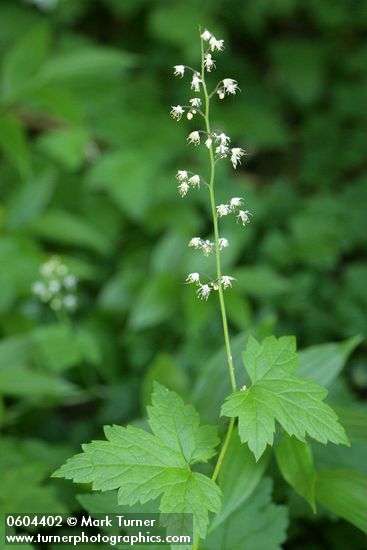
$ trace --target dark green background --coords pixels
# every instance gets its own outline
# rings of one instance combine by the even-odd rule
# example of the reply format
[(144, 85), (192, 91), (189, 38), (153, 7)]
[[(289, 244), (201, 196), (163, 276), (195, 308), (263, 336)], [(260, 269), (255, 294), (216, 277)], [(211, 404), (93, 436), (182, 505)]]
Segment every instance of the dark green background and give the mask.
[[(235, 173), (228, 163), (222, 163), (217, 180), (218, 202), (241, 195), (254, 216), (246, 228), (225, 219), (222, 232), (232, 244), (223, 254), (225, 272), (238, 280), (226, 295), (232, 334), (256, 332), (297, 335), (299, 348), (366, 333), (367, 280), (366, 239), (367, 167), (366, 143), (367, 49), (367, 2), (354, 0), (206, 0), (60, 0), (55, 9), (43, 10), (23, 1), (2, 0), (0, 6), (0, 334), (0, 390), (3, 457), (6, 455), (8, 494), (31, 476), (37, 484), (30, 491), (30, 502), (51, 499), (55, 508), (75, 505), (72, 486), (57, 484), (39, 488), (37, 483), (85, 441), (101, 434), (102, 423), (125, 423), (142, 415), (154, 377), (188, 397), (198, 374), (223, 343), (217, 300), (201, 303), (183, 282), (189, 271), (213, 272), (212, 262), (186, 247), (190, 237), (211, 235), (210, 218), (206, 190), (179, 199), (176, 189), (175, 170), (190, 169), (207, 174), (206, 153), (186, 145), (186, 135), (198, 122), (174, 122), (169, 116), (170, 107), (190, 99), (189, 80), (172, 78), (172, 64), (197, 65), (199, 58), (198, 27), (200, 23), (225, 40), (226, 51), (214, 54), (218, 68), (210, 77), (213, 87), (220, 78), (236, 77), (242, 93), (213, 105), (214, 124), (231, 136), (234, 143), (251, 153)], [(57, 253), (80, 279), (79, 292), (80, 308), (66, 327), (32, 296), (30, 287), (37, 278), (40, 264)], [(333, 523), (324, 517), (314, 522), (301, 514), (291, 525), (289, 549), (360, 548), (364, 543), (359, 531), (344, 522)], [(339, 389), (348, 403), (366, 397), (367, 374), (363, 342), (350, 360)]]

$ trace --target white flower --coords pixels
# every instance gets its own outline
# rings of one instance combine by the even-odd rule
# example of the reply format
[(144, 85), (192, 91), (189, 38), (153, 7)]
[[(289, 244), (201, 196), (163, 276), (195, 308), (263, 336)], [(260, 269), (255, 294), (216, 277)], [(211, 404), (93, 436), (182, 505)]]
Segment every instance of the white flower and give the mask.
[(227, 78), (223, 80), (223, 84), (224, 92), (226, 92), (228, 94), (236, 94), (236, 92), (239, 88), (238, 89), (238, 84), (236, 80), (228, 78)]
[(75, 276), (70, 274), (71, 275), (68, 275), (64, 278), (63, 283), (64, 287), (70, 289), (68, 288), (73, 288), (76, 286), (77, 280)]
[(211, 55), (210, 53), (206, 53), (204, 57), (204, 66), (208, 72), (211, 72), (212, 68), (215, 68), (215, 60), (213, 60)]
[(183, 65), (176, 65), (172, 68), (174, 68), (174, 76), (176, 76), (183, 77), (185, 70), (185, 66)]
[(77, 300), (75, 296), (73, 295), (66, 295), (63, 299), (63, 304), (65, 308), (71, 310), (75, 309), (75, 308), (77, 304)]
[(198, 237), (195, 237), (191, 239), (188, 246), (191, 247), (195, 247), (193, 248), (197, 249), (201, 248), (203, 243), (202, 239)]
[(237, 218), (241, 220), (244, 226), (250, 222), (249, 215), (251, 215), (251, 213), (247, 210), (240, 210), (237, 216)]
[(190, 120), (193, 118), (194, 114), (196, 114), (196, 111), (192, 110), (193, 111), (189, 111), (187, 114), (187, 119)]
[(200, 176), (198, 175), (193, 175), (193, 176), (189, 178), (189, 183), (194, 187), (200, 184)]
[(189, 102), (192, 106), (193, 107), (199, 108), (201, 105), (201, 99), (196, 97), (191, 99), (190, 98)]
[(217, 93), (219, 97), (221, 100), (224, 99), (225, 95), (225, 92), (223, 88), (219, 88), (217, 91)]
[(237, 164), (241, 164), (241, 158), (245, 153), (245, 151), (241, 148), (232, 148), (231, 151), (231, 159), (230, 159), (235, 170), (237, 166)]
[(205, 41), (209, 41), (212, 36), (211, 33), (207, 30), (203, 30), (205, 31), (201, 34), (201, 38)]
[(171, 116), (178, 121), (181, 119), (183, 113), (185, 112), (182, 106), (178, 105), (176, 106), (172, 106), (172, 108), (170, 112)]
[(227, 215), (230, 213), (230, 209), (228, 205), (226, 204), (221, 204), (216, 207), (216, 209), (218, 217), (222, 217)]
[(219, 286), (217, 282), (218, 281), (215, 281), (211, 283), (211, 285), (213, 289), (214, 290), (218, 290)]
[(199, 273), (195, 272), (194, 272), (192, 273), (191, 273), (187, 276), (186, 281), (188, 283), (200, 283), (200, 277)]
[(206, 240), (202, 242), (201, 247), (205, 256), (211, 255), (210, 254), (211, 252), (212, 254), (215, 244), (208, 240)]
[(231, 141), (230, 138), (223, 133), (220, 133), (215, 135), (216, 139), (216, 141), (219, 141), (221, 145), (226, 145)]
[(221, 284), (222, 284), (224, 289), (226, 289), (230, 287), (232, 287), (232, 281), (235, 280), (233, 277), (224, 275), (225, 276), (221, 276)]
[(211, 51), (216, 51), (214, 50), (221, 51), (224, 49), (224, 40), (218, 40), (213, 36), (212, 35), (209, 41)]
[(59, 281), (55, 279), (53, 280), (51, 280), (48, 285), (48, 289), (51, 293), (55, 294), (55, 293), (59, 292), (61, 286)]
[(38, 281), (36, 281), (32, 286), (32, 291), (35, 295), (40, 296), (46, 291), (46, 287), (45, 286), (42, 282)]
[(189, 186), (187, 182), (185, 181), (184, 181), (177, 186), (178, 191), (181, 197), (185, 197), (189, 189)]
[(230, 200), (230, 206), (233, 210), (234, 209), (242, 205), (243, 203), (243, 199), (241, 198), (235, 197)]
[(199, 289), (197, 291), (198, 296), (200, 299), (207, 300), (210, 294), (211, 290), (210, 286), (207, 284), (203, 284), (205, 285), (200, 285)]
[(188, 142), (195, 145), (196, 146), (200, 144), (200, 135), (198, 131), (194, 131), (190, 133), (187, 139)]
[(218, 242), (219, 246), (219, 250), (221, 250), (228, 247), (229, 245), (229, 241), (225, 238), (219, 238)]
[(222, 144), (221, 144), (217, 147), (216, 148), (216, 153), (219, 157), (223, 158), (226, 157), (229, 151), (229, 148), (226, 146)]
[(195, 92), (199, 92), (200, 90), (200, 83), (202, 82), (200, 77), (199, 73), (194, 73), (191, 84), (191, 90), (192, 88)]
[(209, 149), (211, 147), (212, 143), (212, 139), (210, 138), (211, 137), (207, 138), (205, 142), (205, 146)]
[(178, 180), (179, 181), (183, 181), (187, 180), (188, 176), (188, 172), (185, 170), (178, 170), (176, 177)]

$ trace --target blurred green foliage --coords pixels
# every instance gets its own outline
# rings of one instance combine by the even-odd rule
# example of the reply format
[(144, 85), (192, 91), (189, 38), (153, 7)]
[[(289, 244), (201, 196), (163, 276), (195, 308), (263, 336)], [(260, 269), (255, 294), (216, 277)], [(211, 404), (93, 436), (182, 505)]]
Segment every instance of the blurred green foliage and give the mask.
[[(195, 402), (203, 417), (212, 418), (225, 395), (220, 320), (215, 299), (203, 305), (182, 282), (189, 271), (208, 270), (208, 264), (186, 247), (190, 237), (211, 231), (205, 192), (179, 199), (174, 179), (176, 169), (196, 166), (198, 172), (205, 170), (204, 158), (184, 145), (190, 122), (175, 123), (169, 116), (170, 106), (190, 97), (188, 82), (171, 78), (173, 63), (198, 63), (197, 28), (201, 23), (227, 42), (213, 78), (236, 77), (242, 90), (240, 95), (219, 103), (213, 114), (220, 126), (252, 154), (236, 173), (222, 165), (218, 182), (218, 200), (242, 195), (254, 218), (246, 229), (223, 221), (223, 232), (232, 245), (223, 255), (225, 270), (238, 280), (227, 296), (229, 317), (237, 353), (243, 349), (246, 335), (295, 334), (300, 348), (367, 333), (367, 289), (366, 224), (367, 180), (365, 142), (367, 115), (365, 103), (367, 89), (366, 2), (318, 0), (202, 0), (58, 0), (2, 0), (0, 6), (0, 334), (0, 389), (1, 455), (9, 456), (0, 503), (30, 476), (28, 502), (38, 500), (48, 509), (77, 509), (76, 488), (60, 481), (44, 482), (48, 474), (85, 440), (101, 435), (102, 423), (125, 423), (141, 416), (155, 378)], [(304, 369), (312, 369), (313, 358), (330, 361), (332, 373), (325, 374), (334, 405), (338, 405), (351, 439), (356, 438), (351, 451), (338, 449), (337, 459), (315, 445), (315, 457), (325, 470), (322, 487), (327, 487), (327, 471), (333, 467), (365, 471), (366, 417), (367, 369), (363, 342), (349, 362), (343, 376), (334, 381), (354, 343), (308, 352)], [(292, 504), (288, 549), (364, 547), (361, 532), (345, 522), (331, 523), (327, 512), (313, 520), (295, 495), (290, 496), (275, 475), (275, 499)], [(68, 325), (60, 321), (30, 293), (41, 263), (57, 253), (79, 279), (79, 307)], [(264, 482), (258, 503), (253, 508), (267, 505), (270, 486)], [(350, 521), (349, 512), (342, 513), (343, 501), (334, 506), (335, 513)], [(339, 485), (354, 485), (340, 474)], [(326, 488), (321, 497), (325, 502), (330, 497)]]

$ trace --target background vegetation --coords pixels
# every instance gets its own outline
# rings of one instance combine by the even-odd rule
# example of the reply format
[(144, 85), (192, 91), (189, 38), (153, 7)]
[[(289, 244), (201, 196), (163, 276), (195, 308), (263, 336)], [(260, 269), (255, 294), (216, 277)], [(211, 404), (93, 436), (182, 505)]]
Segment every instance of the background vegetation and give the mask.
[[(219, 198), (243, 196), (254, 215), (247, 229), (229, 224), (225, 234), (232, 246), (224, 255), (226, 270), (238, 280), (227, 296), (230, 321), (237, 349), (243, 348), (248, 334), (296, 334), (300, 349), (367, 333), (366, 183), (367, 3), (351, 0), (236, 0), (77, 0), (2, 0), (0, 6), (0, 316), (0, 426), (0, 511), (41, 511), (78, 510), (76, 497), (84, 488), (47, 477), (85, 441), (101, 436), (102, 424), (133, 422), (142, 416), (155, 378), (195, 403), (205, 420), (216, 422), (226, 372), (221, 370), (222, 335), (216, 299), (203, 305), (182, 282), (189, 271), (200, 271), (202, 259), (186, 246), (189, 239), (211, 229), (206, 199), (198, 192), (183, 200), (178, 197), (174, 177), (176, 169), (197, 164), (197, 151), (184, 147), (189, 123), (176, 124), (169, 116), (170, 106), (181, 102), (183, 83), (172, 78), (173, 63), (196, 64), (199, 57), (197, 31), (200, 22), (226, 41), (217, 77), (236, 77), (243, 92), (233, 100), (223, 101), (215, 114), (219, 126), (252, 154), (234, 175), (229, 167), (221, 167)], [(334, 447), (330, 453), (315, 445), (317, 465), (366, 471), (367, 372), (363, 341), (354, 352), (343, 374), (334, 380), (358, 340), (351, 340), (339, 346), (316, 348), (318, 362), (325, 352), (335, 374), (329, 382), (332, 403), (345, 412), (344, 421), (354, 442), (350, 451)], [(274, 500), (289, 505), (291, 525), (285, 547), (294, 550), (364, 548), (365, 540), (355, 521), (339, 519), (322, 508), (316, 518), (274, 473)], [(56, 253), (79, 278), (79, 307), (69, 322), (61, 321), (30, 293), (41, 264)]]

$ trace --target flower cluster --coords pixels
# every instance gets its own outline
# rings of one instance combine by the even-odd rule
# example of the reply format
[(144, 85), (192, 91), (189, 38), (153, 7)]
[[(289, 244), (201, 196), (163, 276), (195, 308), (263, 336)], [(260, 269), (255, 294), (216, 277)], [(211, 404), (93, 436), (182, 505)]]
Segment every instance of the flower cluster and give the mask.
[(181, 197), (185, 197), (191, 187), (199, 187), (201, 183), (210, 190), (215, 238), (214, 242), (200, 237), (193, 237), (189, 242), (188, 246), (201, 251), (206, 257), (213, 253), (218, 257), (216, 280), (201, 281), (199, 273), (195, 272), (189, 274), (185, 282), (197, 285), (197, 294), (200, 299), (207, 300), (211, 292), (216, 290), (221, 291), (232, 287), (233, 277), (221, 274), (219, 259), (219, 253), (229, 246), (228, 239), (218, 236), (217, 219), (232, 213), (245, 225), (249, 222), (250, 211), (242, 209), (243, 199), (235, 197), (228, 202), (215, 207), (214, 182), (214, 163), (225, 158), (229, 158), (235, 170), (240, 163), (246, 151), (239, 147), (231, 147), (231, 138), (222, 131), (212, 131), (210, 127), (209, 114), (209, 102), (211, 98), (217, 96), (221, 99), (236, 94), (240, 89), (237, 81), (231, 78), (225, 78), (219, 82), (211, 93), (208, 90), (205, 74), (212, 72), (216, 67), (216, 61), (213, 57), (213, 52), (221, 52), (224, 48), (224, 41), (215, 37), (210, 31), (204, 30), (201, 34), (202, 48), (201, 71), (192, 68), (184, 65), (175, 65), (173, 69), (176, 77), (183, 78), (187, 70), (192, 73), (190, 88), (195, 92), (196, 96), (190, 99), (187, 105), (181, 105), (173, 106), (170, 114), (175, 120), (180, 121), (184, 113), (190, 121), (198, 112), (205, 121), (205, 126), (203, 130), (195, 129), (190, 132), (187, 138), (188, 143), (196, 147), (203, 143), (208, 150), (212, 169), (209, 185), (201, 176), (185, 170), (179, 170), (176, 175), (178, 182), (178, 191)]
[(194, 188), (196, 187), (199, 188), (200, 184), (200, 176), (196, 174), (192, 174), (185, 170), (179, 170), (176, 175), (176, 179), (179, 181), (179, 185), (177, 187), (179, 193), (181, 197), (184, 197), (190, 189), (190, 186)]
[(240, 208), (243, 204), (243, 199), (238, 197), (234, 197), (227, 203), (216, 206), (217, 217), (221, 218), (232, 213), (237, 213), (237, 220), (241, 220), (244, 226), (250, 222), (249, 216), (252, 214), (247, 210), (243, 210)]
[(51, 258), (40, 267), (40, 280), (35, 281), (32, 286), (32, 291), (42, 302), (47, 304), (55, 311), (65, 310), (70, 311), (75, 311), (77, 304), (76, 292), (77, 286), (77, 279), (61, 261), (57, 256)]
[[(218, 290), (219, 286), (219, 282), (218, 280), (207, 283), (202, 284), (200, 280), (200, 276), (198, 272), (193, 272), (188, 275), (186, 279), (186, 283), (190, 284), (194, 284), (198, 287), (197, 292), (198, 297), (203, 300), (207, 300), (212, 290)], [(232, 281), (234, 281), (233, 277), (225, 275), (220, 277), (220, 282), (224, 289), (232, 287)]]
[[(202, 250), (205, 256), (209, 256), (213, 252), (215, 251), (215, 243), (208, 240), (201, 239), (200, 237), (193, 237), (187, 246), (192, 247), (197, 250)], [(220, 251), (229, 246), (229, 241), (225, 238), (218, 238), (218, 245)]]

